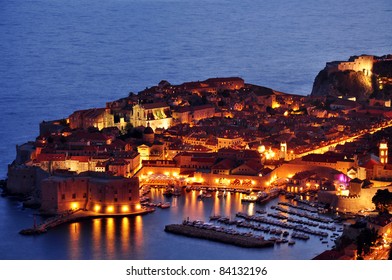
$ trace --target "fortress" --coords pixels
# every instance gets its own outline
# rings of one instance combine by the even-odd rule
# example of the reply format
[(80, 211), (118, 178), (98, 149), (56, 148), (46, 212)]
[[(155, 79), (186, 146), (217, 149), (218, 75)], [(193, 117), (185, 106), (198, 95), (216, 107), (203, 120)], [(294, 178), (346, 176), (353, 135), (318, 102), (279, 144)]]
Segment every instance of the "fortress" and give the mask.
[(375, 61), (375, 57), (374, 56), (366, 55), (360, 55), (362, 56), (357, 56), (349, 57), (351, 58), (347, 61), (337, 61), (329, 62), (325, 65), (328, 71), (328, 76), (332, 73), (341, 71), (341, 72), (349, 70), (359, 72), (363, 72), (365, 76), (369, 76), (369, 78), (372, 74), (373, 65)]

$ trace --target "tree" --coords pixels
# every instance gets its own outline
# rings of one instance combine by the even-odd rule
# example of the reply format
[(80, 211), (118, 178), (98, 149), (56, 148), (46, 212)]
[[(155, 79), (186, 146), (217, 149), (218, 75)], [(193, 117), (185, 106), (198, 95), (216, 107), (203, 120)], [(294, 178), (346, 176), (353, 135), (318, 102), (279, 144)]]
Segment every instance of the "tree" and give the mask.
[(388, 189), (383, 189), (385, 190), (377, 190), (376, 194), (374, 195), (372, 199), (372, 203), (374, 203), (378, 211), (379, 210), (381, 212), (387, 211), (388, 207), (392, 206), (392, 193), (390, 193)]
[(374, 229), (364, 228), (360, 233), (357, 238), (356, 243), (357, 245), (358, 255), (362, 255), (362, 253), (367, 254), (370, 252), (370, 248), (378, 238), (378, 232), (373, 228)]

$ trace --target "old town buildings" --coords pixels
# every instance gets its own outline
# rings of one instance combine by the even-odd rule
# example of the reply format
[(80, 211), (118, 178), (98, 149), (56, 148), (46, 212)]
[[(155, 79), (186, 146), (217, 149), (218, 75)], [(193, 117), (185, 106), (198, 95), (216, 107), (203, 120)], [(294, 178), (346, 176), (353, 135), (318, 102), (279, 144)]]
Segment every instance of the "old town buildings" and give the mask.
[[(42, 209), (48, 211), (61, 211), (78, 208), (104, 213), (120, 213), (130, 211), (138, 205), (138, 187), (159, 174), (183, 186), (189, 184), (202, 184), (217, 187), (264, 189), (274, 184), (287, 182), (286, 191), (300, 192), (313, 189), (325, 192), (324, 199), (331, 202), (349, 190), (349, 181), (353, 180), (351, 191), (360, 194), (354, 180), (364, 180), (391, 181), (392, 177), (388, 149), (391, 139), (386, 136), (382, 143), (378, 131), (388, 130), (392, 124), (388, 111), (373, 110), (372, 105), (333, 97), (313, 97), (281, 93), (268, 88), (247, 84), (240, 78), (217, 78), (177, 85), (164, 81), (139, 93), (106, 104), (105, 108), (81, 110), (73, 113), (67, 119), (40, 123), (40, 134), (36, 140), (17, 147), (16, 161), (9, 166), (9, 190), (19, 193), (33, 192), (40, 201)], [(343, 184), (337, 178), (344, 178)]]

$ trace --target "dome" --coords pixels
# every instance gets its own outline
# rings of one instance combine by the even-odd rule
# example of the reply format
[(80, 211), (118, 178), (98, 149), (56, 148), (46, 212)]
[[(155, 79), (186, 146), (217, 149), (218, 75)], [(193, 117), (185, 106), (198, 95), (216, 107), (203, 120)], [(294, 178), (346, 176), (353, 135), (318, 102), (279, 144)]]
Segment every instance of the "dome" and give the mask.
[(154, 133), (153, 129), (149, 126), (147, 127), (146, 127), (143, 133), (144, 134), (154, 134)]

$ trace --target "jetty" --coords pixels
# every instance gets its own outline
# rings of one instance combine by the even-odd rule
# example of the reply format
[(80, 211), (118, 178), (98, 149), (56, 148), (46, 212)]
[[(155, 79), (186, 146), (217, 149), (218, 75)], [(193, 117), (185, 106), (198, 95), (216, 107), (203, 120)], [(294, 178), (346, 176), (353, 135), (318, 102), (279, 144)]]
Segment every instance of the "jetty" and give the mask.
[(214, 226), (200, 222), (194, 222), (184, 221), (183, 224), (174, 224), (166, 225), (164, 231), (172, 233), (182, 235), (190, 237), (204, 239), (242, 247), (251, 248), (259, 248), (270, 247), (274, 246), (274, 242), (266, 240), (261, 236), (254, 236), (249, 233), (243, 233), (243, 236), (237, 232), (228, 232), (224, 231), (221, 227)]

